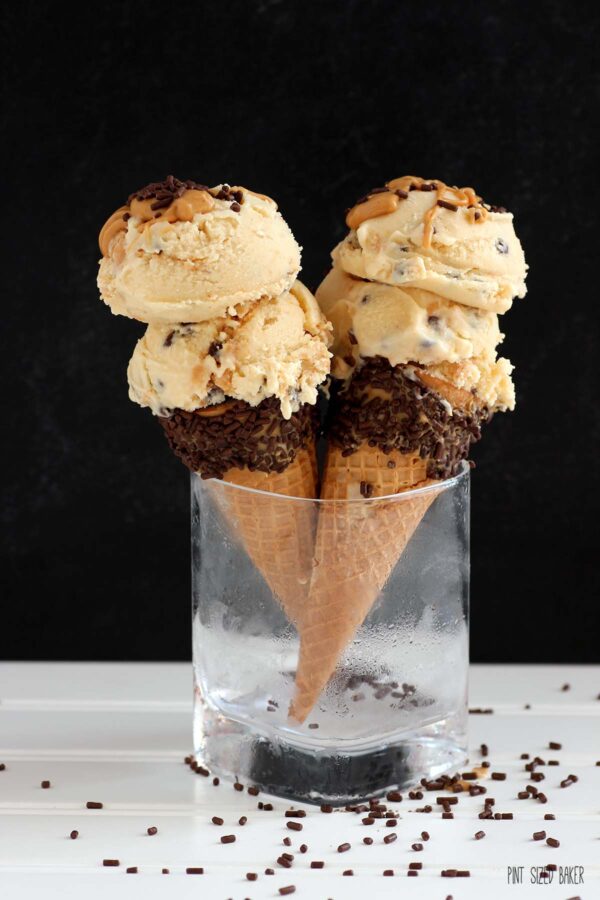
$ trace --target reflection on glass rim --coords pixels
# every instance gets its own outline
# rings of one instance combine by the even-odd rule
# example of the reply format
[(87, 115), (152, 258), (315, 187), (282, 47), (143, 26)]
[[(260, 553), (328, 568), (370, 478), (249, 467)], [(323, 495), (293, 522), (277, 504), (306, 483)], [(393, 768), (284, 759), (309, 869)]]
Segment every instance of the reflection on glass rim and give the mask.
[[(386, 501), (402, 502), (415, 496), (419, 496), (433, 491), (438, 492), (447, 491), (468, 477), (470, 473), (470, 465), (464, 460), (461, 465), (461, 471), (455, 476), (420, 487), (410, 489), (394, 494), (374, 498), (330, 499), (296, 497), (268, 491), (264, 491), (235, 484), (217, 479), (206, 479), (204, 484), (217, 486), (225, 492), (230, 491), (238, 491), (279, 500), (310, 504), (334, 504), (338, 505), (347, 504), (376, 504)], [(197, 481), (203, 481), (197, 473), (191, 473), (192, 486)]]

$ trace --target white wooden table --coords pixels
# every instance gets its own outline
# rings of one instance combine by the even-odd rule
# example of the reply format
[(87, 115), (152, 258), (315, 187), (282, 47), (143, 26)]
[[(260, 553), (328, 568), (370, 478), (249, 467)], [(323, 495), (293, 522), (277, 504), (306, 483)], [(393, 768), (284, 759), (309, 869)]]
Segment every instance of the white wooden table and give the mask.
[[(4, 900), (39, 898), (253, 898), (279, 898), (279, 888), (294, 884), (296, 897), (342, 900), (365, 897), (464, 900), (501, 897), (600, 898), (600, 666), (473, 666), (470, 707), (493, 708), (493, 714), (470, 715), (471, 765), (481, 764), (481, 742), (489, 746), (490, 772), (507, 772), (506, 780), (484, 780), (488, 794), (472, 798), (460, 793), (454, 820), (442, 820), (436, 793), (390, 806), (398, 810), (397, 841), (384, 845), (385, 821), (366, 827), (358, 815), (342, 811), (326, 814), (307, 806), (302, 832), (288, 830), (283, 813), (291, 805), (280, 799), (252, 796), (193, 773), (182, 761), (191, 748), (191, 667), (183, 664), (0, 664), (0, 783), (0, 897)], [(544, 780), (532, 782), (520, 754), (559, 760), (559, 766), (539, 766)], [(513, 813), (514, 820), (479, 820), (485, 798), (495, 797), (494, 812)], [(530, 868), (557, 864), (551, 884), (531, 884)], [(548, 803), (516, 798), (531, 783), (547, 795)], [(559, 884), (559, 874), (579, 874), (567, 867), (583, 867), (584, 884)], [(508, 867), (523, 867), (523, 884), (508, 885)], [(531, 838), (539, 830), (560, 841), (559, 849)], [(470, 870), (470, 878), (445, 878), (439, 873), (447, 869)], [(290, 870), (275, 863), (282, 852), (295, 854)], [(418, 877), (406, 877), (410, 861), (423, 863)], [(561, 789), (560, 782), (572, 773), (579, 781)], [(258, 811), (258, 801), (273, 803), (273, 811)], [(236, 834), (236, 843), (221, 844), (223, 834)], [(185, 874), (188, 867), (203, 867), (203, 875)], [(104, 867), (103, 859), (119, 859), (120, 866)], [(432, 814), (414, 811), (426, 804), (434, 805)], [(310, 869), (311, 860), (323, 860), (324, 869)], [(103, 803), (103, 809), (86, 809), (87, 801)], [(223, 828), (210, 823), (213, 815), (224, 818)], [(351, 843), (349, 852), (337, 853), (338, 844)], [(258, 873), (257, 881), (247, 881), (246, 872)], [(549, 750), (549, 742), (562, 743), (562, 749)], [(422, 852), (410, 848), (414, 842), (424, 843)], [(304, 855), (297, 850), (303, 842), (310, 848)], [(431, 839), (421, 842), (421, 832), (427, 830)], [(383, 877), (385, 869), (394, 869), (394, 877)], [(362, 844), (364, 836), (373, 838), (373, 845)], [(341, 874), (352, 868), (354, 877)], [(484, 839), (473, 838), (482, 829)]]

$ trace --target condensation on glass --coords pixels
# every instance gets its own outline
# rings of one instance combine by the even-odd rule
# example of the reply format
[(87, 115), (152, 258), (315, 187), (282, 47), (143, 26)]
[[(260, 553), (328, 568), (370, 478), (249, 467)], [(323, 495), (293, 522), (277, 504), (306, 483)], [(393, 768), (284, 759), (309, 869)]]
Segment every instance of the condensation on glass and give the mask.
[(402, 789), (461, 766), (466, 760), (469, 568), (469, 473), (467, 467), (458, 477), (388, 498), (314, 502), (254, 491), (192, 475), (192, 532), (194, 707), (194, 752), (214, 772), (288, 798), (338, 804), (377, 795), (392, 788)]

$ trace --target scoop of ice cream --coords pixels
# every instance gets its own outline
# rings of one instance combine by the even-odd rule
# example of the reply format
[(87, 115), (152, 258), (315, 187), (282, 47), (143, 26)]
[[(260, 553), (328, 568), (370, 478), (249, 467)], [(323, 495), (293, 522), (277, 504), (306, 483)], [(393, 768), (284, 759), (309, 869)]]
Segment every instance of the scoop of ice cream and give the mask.
[(496, 314), (457, 304), (418, 288), (403, 288), (362, 280), (348, 275), (336, 266), (328, 274), (317, 290), (316, 297), (321, 309), (333, 325), (334, 333), (332, 373), (339, 378), (347, 378), (360, 359), (379, 356), (385, 358), (394, 366), (413, 361), (425, 365), (459, 361), (481, 355), (495, 358), (495, 346), (503, 340)]
[(128, 368), (130, 398), (139, 405), (148, 407), (157, 415), (168, 415), (174, 409), (193, 410), (223, 401), (227, 397), (245, 401), (254, 407), (269, 396), (280, 399), (282, 415), (287, 419), (305, 403), (316, 403), (317, 387), (329, 373), (331, 355), (328, 351), (331, 330), (311, 293), (297, 280), (290, 290), (277, 297), (261, 297), (241, 317), (222, 317), (203, 322), (178, 325), (150, 325), (136, 347)]
[(394, 285), (424, 289), (455, 302), (493, 312), (502, 313), (509, 309), (515, 296), (523, 297), (526, 293), (525, 280), (527, 267), (521, 245), (514, 231), (512, 213), (485, 205), (471, 188), (450, 188), (438, 180), (428, 181), (410, 176), (394, 180), (365, 198), (350, 210), (347, 217), (350, 233), (333, 251), (334, 263), (355, 276)]
[(239, 306), (264, 296), (276, 296), (289, 289), (300, 269), (300, 249), (273, 200), (243, 188), (224, 185), (210, 188), (191, 182), (181, 182), (171, 177), (164, 182), (153, 184), (131, 196), (128, 203), (109, 218), (100, 235), (102, 257), (98, 278), (101, 296), (113, 312), (150, 323), (200, 322), (235, 311)]
[[(430, 378), (438, 379), (461, 392), (470, 394), (473, 398), (476, 406), (485, 408), (491, 412), (500, 412), (515, 409), (515, 391), (511, 376), (514, 367), (508, 359), (501, 357), (497, 359), (493, 356), (480, 356), (457, 362), (444, 362), (415, 373), (427, 385), (435, 389), (436, 385)], [(447, 394), (442, 389), (441, 394)]]

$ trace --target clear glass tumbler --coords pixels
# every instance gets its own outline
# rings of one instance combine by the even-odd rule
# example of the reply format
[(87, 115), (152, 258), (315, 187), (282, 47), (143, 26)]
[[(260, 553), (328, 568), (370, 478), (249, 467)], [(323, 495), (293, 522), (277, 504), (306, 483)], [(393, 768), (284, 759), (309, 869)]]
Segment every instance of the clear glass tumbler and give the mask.
[(342, 804), (403, 788), (461, 766), (466, 759), (469, 565), (469, 471), (467, 466), (457, 477), (386, 498), (338, 501), (301, 500), (192, 476), (193, 650), (195, 692), (194, 737), (196, 755), (216, 774), (256, 785), (269, 793), (310, 802)]

